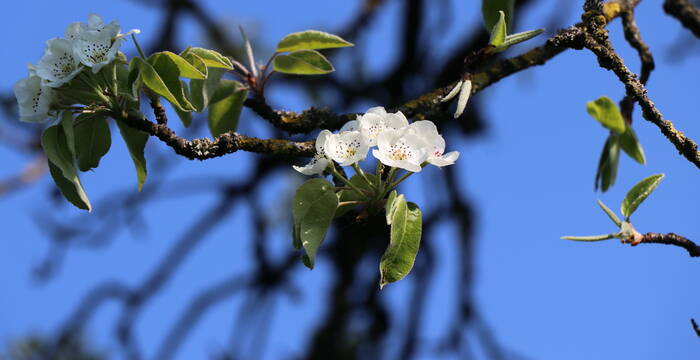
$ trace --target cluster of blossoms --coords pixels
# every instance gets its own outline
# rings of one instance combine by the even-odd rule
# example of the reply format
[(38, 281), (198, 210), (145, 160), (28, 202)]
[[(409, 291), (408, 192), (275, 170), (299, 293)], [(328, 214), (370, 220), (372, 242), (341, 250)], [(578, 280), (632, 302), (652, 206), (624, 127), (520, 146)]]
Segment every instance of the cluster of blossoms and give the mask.
[(55, 89), (67, 84), (85, 69), (90, 68), (93, 74), (97, 73), (106, 65), (110, 64), (116, 57), (122, 41), (126, 36), (139, 33), (138, 28), (120, 35), (120, 26), (115, 20), (106, 25), (98, 15), (92, 14), (88, 18), (87, 24), (78, 22), (70, 24), (65, 31), (63, 38), (54, 38), (47, 41), (45, 52), (37, 64), (28, 66), (29, 76), (17, 82), (14, 88), (15, 95), (19, 104), (19, 109), (21, 121), (30, 122), (44, 122), (50, 115), (50, 111), (55, 109)]
[(387, 113), (383, 107), (375, 107), (369, 109), (365, 114), (345, 124), (338, 133), (332, 133), (328, 130), (320, 131), (316, 141), (316, 147), (317, 155), (304, 167), (294, 166), (294, 169), (305, 175), (316, 175), (321, 174), (336, 162), (342, 166), (354, 166), (360, 161), (364, 160), (371, 148), (376, 147), (372, 152), (373, 156), (384, 165), (394, 168), (406, 170), (410, 172), (420, 172), (423, 166), (430, 164), (440, 167), (451, 165), (459, 158), (459, 152), (453, 151), (445, 154), (445, 140), (439, 133), (434, 123), (428, 120), (417, 121), (409, 124), (407, 118), (399, 111), (395, 113)]

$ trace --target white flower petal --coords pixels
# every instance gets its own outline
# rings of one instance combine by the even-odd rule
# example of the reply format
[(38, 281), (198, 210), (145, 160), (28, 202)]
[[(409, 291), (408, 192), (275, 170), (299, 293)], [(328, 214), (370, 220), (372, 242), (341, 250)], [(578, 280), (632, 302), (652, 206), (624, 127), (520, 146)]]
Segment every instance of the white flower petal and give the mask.
[(366, 139), (370, 147), (376, 145), (377, 136), (386, 128), (383, 116), (376, 113), (372, 113), (368, 112), (362, 116), (357, 120), (359, 126), (359, 130)]
[(122, 39), (114, 39), (105, 32), (88, 31), (82, 33), (78, 39), (74, 43), (75, 52), (81, 63), (92, 68), (93, 73), (97, 73), (102, 67), (113, 61), (120, 46)]
[(318, 154), (324, 154), (326, 153), (327, 143), (328, 139), (332, 136), (332, 133), (328, 130), (322, 130), (317, 137), (315, 144), (316, 150)]
[(73, 49), (73, 45), (71, 41), (64, 39), (55, 38), (47, 41), (47, 47), (43, 56), (36, 67), (36, 74), (44, 80), (45, 84), (51, 87), (59, 87), (73, 79), (82, 69), (79, 60), (74, 56)]
[(339, 131), (339, 132), (352, 131), (358, 131), (359, 129), (359, 122), (356, 120), (351, 120), (353, 121), (349, 121), (343, 125)]
[(384, 107), (378, 106), (377, 107), (373, 107), (369, 109), (368, 109), (366, 113), (371, 113), (376, 114), (382, 116), (386, 115), (387, 113)]
[(456, 162), (460, 155), (461, 154), (457, 151), (452, 151), (440, 157), (434, 157), (429, 160), (431, 164), (436, 166), (441, 167), (452, 165)]
[(14, 87), (14, 92), (19, 105), (20, 120), (24, 122), (44, 122), (49, 116), (48, 114), (52, 97), (52, 89), (42, 85), (42, 80), (37, 76), (31, 76), (17, 82)]
[(418, 172), (422, 169), (421, 164), (426, 161), (427, 155), (427, 145), (420, 137), (406, 129), (402, 130), (387, 129), (379, 135), (377, 141), (378, 149), (373, 151), (373, 154), (379, 161), (388, 166), (401, 168), (413, 172)]
[(104, 28), (104, 23), (101, 17), (94, 13), (92, 13), (88, 15), (88, 21), (87, 26), (89, 30), (99, 30), (103, 28)]
[(399, 130), (409, 126), (408, 120), (405, 116), (400, 110), (395, 113), (391, 114), (393, 113), (386, 114), (384, 118), (385, 120), (385, 125), (387, 128), (391, 128)]
[(293, 166), (294, 170), (295, 170), (305, 175), (321, 175), (326, 168), (327, 168), (329, 164), (329, 160), (324, 156), (317, 154), (308, 164), (303, 167), (297, 166)]
[(358, 162), (366, 158), (369, 148), (365, 138), (359, 131), (347, 131), (339, 134), (333, 134), (327, 139), (325, 151), (328, 157), (337, 162), (342, 166), (348, 166)]

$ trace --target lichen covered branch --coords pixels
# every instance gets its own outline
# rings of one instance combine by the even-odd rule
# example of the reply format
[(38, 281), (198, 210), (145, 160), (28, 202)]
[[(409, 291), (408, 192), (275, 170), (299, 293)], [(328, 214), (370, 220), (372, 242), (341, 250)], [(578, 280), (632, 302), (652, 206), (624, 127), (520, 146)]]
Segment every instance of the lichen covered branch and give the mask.
[(124, 117), (116, 117), (130, 126), (156, 137), (169, 146), (178, 154), (190, 159), (204, 160), (221, 156), (241, 150), (251, 152), (260, 153), (285, 158), (308, 157), (313, 156), (315, 150), (312, 142), (297, 142), (280, 139), (261, 139), (242, 135), (232, 131), (221, 135), (215, 139), (203, 138), (187, 140), (179, 136), (165, 124), (157, 124), (140, 117), (131, 115)]

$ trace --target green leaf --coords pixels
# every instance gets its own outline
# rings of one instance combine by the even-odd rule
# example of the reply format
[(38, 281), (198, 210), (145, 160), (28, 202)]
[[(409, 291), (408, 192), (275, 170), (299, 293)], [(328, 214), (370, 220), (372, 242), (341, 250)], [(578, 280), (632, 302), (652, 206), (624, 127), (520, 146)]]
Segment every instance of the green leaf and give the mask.
[(502, 45), (496, 49), (496, 52), (504, 51), (510, 47), (517, 44), (528, 40), (535, 37), (545, 31), (543, 28), (534, 30), (523, 32), (506, 36)]
[(71, 111), (63, 111), (61, 114), (61, 119), (60, 124), (64, 133), (66, 140), (67, 145), (70, 151), (71, 156), (72, 160), (76, 158), (75, 138), (74, 123)]
[[(236, 130), (239, 120), (243, 104), (247, 96), (247, 90), (244, 88), (237, 88), (232, 91), (224, 91), (229, 94), (210, 105), (208, 116), (208, 123), (211, 134), (215, 138), (224, 133)], [(213, 96), (217, 99), (217, 93)], [(219, 90), (225, 89), (220, 87)], [(229, 80), (221, 80), (224, 81), (231, 81)]]
[(338, 198), (335, 193), (333, 185), (324, 179), (316, 178), (307, 181), (298, 188), (295, 195), (292, 209), (294, 222), (294, 229), (293, 231), (295, 243), (300, 242), (306, 253), (305, 265), (311, 269), (313, 269), (317, 251), (324, 239), (338, 205)]
[(77, 117), (75, 123), (75, 151), (78, 167), (82, 171), (86, 171), (98, 167), (101, 158), (109, 151), (111, 144), (111, 136), (109, 126), (107, 122), (106, 116), (97, 114), (84, 114)]
[(218, 68), (210, 68), (208, 71), (208, 76), (206, 80), (190, 80), (190, 96), (193, 104), (197, 112), (202, 112), (209, 106), (211, 98), (215, 93), (220, 84), (221, 78), (225, 74), (226, 70)]
[[(147, 61), (158, 70), (158, 66), (154, 65), (163, 62), (172, 62), (177, 68), (179, 72), (179, 77), (182, 77), (192, 79), (206, 79), (206, 74), (199, 70), (188, 61), (179, 55), (168, 51), (165, 51), (152, 54)], [(166, 58), (165, 60), (160, 58)]]
[(581, 241), (592, 242), (606, 240), (610, 239), (615, 238), (616, 234), (604, 234), (606, 235), (586, 236), (562, 236), (561, 239), (568, 240)]
[[(154, 67), (150, 64), (144, 61), (139, 56), (132, 59), (130, 67), (133, 70), (130, 72), (138, 74), (138, 80), (142, 81), (148, 88), (157, 94), (162, 96), (173, 104), (174, 106), (179, 108), (184, 111), (185, 109), (182, 104), (180, 104), (176, 95), (172, 93), (168, 85), (164, 81)], [(179, 79), (177, 88), (181, 88), (179, 84)], [(181, 93), (179, 97), (184, 97)], [(171, 83), (172, 78), (168, 81)], [(176, 74), (174, 78), (178, 78)], [(130, 74), (130, 79), (133, 77)]]
[(620, 227), (622, 224), (621, 220), (619, 219), (615, 213), (604, 204), (601, 200), (597, 200), (597, 202), (600, 207), (615, 224), (616, 226)]
[(58, 167), (66, 178), (70, 179), (75, 172), (73, 157), (67, 141), (66, 135), (61, 124), (46, 128), (42, 134), (41, 143), (48, 160)]
[[(192, 112), (182, 111), (176, 108), (173, 108), (178, 116), (185, 127), (188, 128), (191, 124), (193, 119)], [(191, 97), (189, 89), (187, 83), (181, 79), (181, 85), (186, 98), (191, 102)]]
[(489, 44), (497, 48), (501, 47), (505, 41), (507, 32), (506, 27), (505, 15), (503, 11), (499, 11), (499, 19), (496, 24), (492, 28), (490, 37)]
[[(167, 88), (168, 91), (164, 93), (156, 92), (165, 97), (177, 108), (182, 111), (191, 111), (195, 109), (186, 97), (180, 78), (181, 74), (177, 64), (168, 56), (150, 57), (148, 63), (148, 64), (152, 65), (162, 82)], [(155, 91), (148, 82), (144, 79), (144, 83)], [(146, 76), (147, 71), (142, 70), (142, 76)]]
[(214, 68), (220, 68), (229, 70), (233, 70), (233, 65), (230, 59), (215, 51), (207, 49), (194, 47), (189, 47), (180, 54), (184, 59), (188, 57), (185, 55), (192, 54), (197, 55), (206, 65), (207, 67)]
[(395, 209), (392, 215), (392, 221), (390, 234), (390, 241), (388, 246), (380, 261), (380, 288), (382, 288), (387, 284), (397, 281), (405, 277), (409, 273), (413, 266), (420, 244), (422, 228), (422, 215), (420, 210), (416, 204), (406, 202), (400, 195), (394, 202)]
[(148, 140), (149, 136), (145, 133), (136, 129), (132, 128), (121, 121), (117, 121), (120, 132), (126, 144), (135, 167), (137, 176), (137, 184), (138, 191), (141, 191), (147, 175), (146, 162), (144, 154), (145, 146)]
[[(366, 197), (352, 189), (338, 191), (337, 195), (340, 203), (354, 201), (367, 201)], [(373, 189), (364, 181), (360, 175), (353, 175), (349, 181), (355, 186), (370, 193), (373, 193)], [(354, 204), (344, 204), (338, 206), (334, 216), (339, 217), (345, 214), (359, 205)], [(371, 181), (376, 181), (376, 175), (369, 173), (365, 173), (366, 177)]]
[(656, 188), (664, 177), (666, 174), (656, 174), (646, 178), (638, 183), (628, 191), (621, 205), (621, 211), (627, 220), (634, 213), (637, 208)]
[(282, 73), (302, 75), (315, 75), (326, 74), (334, 71), (334, 69), (330, 62), (321, 54), (314, 50), (301, 50), (285, 55), (280, 55), (275, 58), (273, 66), (274, 70)]
[(508, 30), (511, 27), (514, 10), (514, 4), (515, 0), (482, 0), (482, 15), (484, 24), (487, 31), (491, 31), (499, 20), (499, 11), (503, 11), (505, 14), (505, 21), (508, 26)]
[(593, 101), (588, 102), (586, 105), (587, 112), (595, 119), (600, 122), (603, 126), (613, 131), (618, 134), (625, 132), (626, 124), (616, 104), (608, 97), (601, 97)]
[(80, 209), (91, 211), (91, 205), (85, 193), (75, 168), (71, 151), (69, 147), (63, 125), (59, 124), (47, 128), (42, 135), (41, 143), (48, 160), (50, 170), (52, 177), (66, 199)]
[(617, 175), (619, 160), (620, 145), (619, 144), (619, 137), (613, 133), (611, 133), (606, 141), (600, 158), (595, 180), (595, 189), (601, 188), (604, 193), (606, 191), (615, 183)]
[(129, 71), (126, 90), (136, 99), (139, 99), (140, 90), (143, 83), (142, 77), (140, 75), (141, 71), (139, 65), (143, 63), (143, 60), (140, 58), (134, 58), (129, 64)]
[(402, 194), (399, 198), (397, 191), (393, 190), (387, 198), (385, 205), (385, 212), (387, 225), (391, 225), (393, 215), (396, 209), (396, 205), (400, 201), (405, 201)]
[(71, 180), (65, 177), (60, 169), (50, 161), (48, 161), (49, 169), (52, 178), (64, 197), (72, 204), (80, 209), (91, 211), (91, 205), (87, 196), (77, 175), (71, 177)]
[(633, 159), (639, 163), (643, 165), (646, 163), (644, 152), (641, 145), (638, 140), (634, 131), (632, 127), (628, 126), (625, 131), (620, 136), (620, 145), (623, 151), (629, 155)]
[(308, 50), (354, 46), (355, 45), (336, 35), (314, 30), (309, 30), (305, 31), (292, 33), (284, 37), (277, 45), (276, 52), (290, 52), (300, 50)]

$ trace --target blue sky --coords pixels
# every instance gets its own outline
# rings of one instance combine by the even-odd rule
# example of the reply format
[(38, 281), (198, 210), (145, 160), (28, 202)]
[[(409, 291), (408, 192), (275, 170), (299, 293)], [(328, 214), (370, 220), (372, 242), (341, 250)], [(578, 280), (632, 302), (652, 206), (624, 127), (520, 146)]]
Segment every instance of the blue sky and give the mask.
[[(558, 238), (566, 234), (594, 234), (612, 232), (611, 224), (594, 202), (600, 198), (616, 211), (626, 191), (639, 180), (654, 173), (668, 174), (656, 192), (642, 205), (632, 219), (639, 232), (674, 232), (700, 240), (697, 224), (700, 173), (636, 110), (634, 126), (649, 161), (644, 167), (622, 155), (617, 185), (604, 195), (593, 191), (593, 178), (606, 131), (585, 113), (585, 103), (604, 94), (618, 100), (625, 92), (613, 74), (597, 67), (595, 57), (584, 51), (568, 51), (546, 65), (513, 76), (474, 96), (486, 106), (489, 127), (485, 136), (447, 145), (463, 152), (457, 165), (467, 194), (477, 208), (476, 302), (497, 338), (511, 350), (533, 359), (695, 359), (698, 340), (689, 325), (689, 317), (700, 317), (700, 288), (693, 283), (700, 264), (677, 247), (647, 245), (631, 248), (614, 241), (591, 244), (566, 242)], [(56, 277), (47, 283), (32, 282), (31, 271), (47, 252), (47, 241), (36, 216), (45, 206), (50, 180), (47, 176), (36, 185), (0, 199), (4, 229), (0, 249), (0, 343), (34, 332), (55, 331), (86, 291), (107, 278), (137, 285), (194, 218), (186, 209), (201, 209), (216, 202), (216, 194), (204, 192), (173, 199), (161, 192), (146, 212), (167, 214), (165, 221), (142, 232), (121, 231), (111, 243), (97, 250), (71, 250)], [(9, 91), (16, 80), (25, 76), (25, 65), (40, 58), (45, 39), (61, 35), (67, 23), (84, 20), (91, 11), (102, 15), (106, 20), (119, 19), (123, 29), (140, 28), (146, 45), (158, 29), (158, 9), (127, 2), (70, 1), (8, 2), (0, 16), (7, 52), (0, 59), (0, 88)], [(248, 209), (234, 204), (227, 221), (198, 246), (137, 324), (137, 337), (146, 354), (151, 356), (173, 317), (183, 309), (192, 293), (245, 270), (248, 262)], [(658, 2), (643, 2), (636, 11), (642, 34), (656, 56), (657, 68), (649, 82), (649, 94), (664, 115), (689, 137), (700, 140), (697, 55), (675, 60), (669, 52), (683, 32), (676, 21), (664, 15)], [(278, 2), (268, 8), (260, 4), (208, 0), (205, 6), (229, 24), (251, 26), (268, 47), (289, 32), (312, 28), (331, 31), (345, 24), (359, 8), (355, 2), (318, 1)], [(313, 329), (320, 314), (313, 310), (326, 299), (319, 296), (328, 284), (329, 264), (321, 258), (314, 272), (299, 268), (294, 273), (295, 283), (316, 286), (298, 303), (283, 298), (275, 314), (266, 358), (304, 348), (306, 339), (288, 335)], [(428, 341), (440, 335), (448, 319), (442, 309), (455, 304), (453, 228), (443, 226), (435, 239), (440, 265), (432, 281), (427, 312), (433, 323), (422, 334)], [(229, 324), (243, 298), (233, 297), (208, 313), (182, 348), (178, 359), (196, 358), (224, 345), (232, 332)], [(132, 167), (123, 144), (115, 138), (112, 149), (98, 170), (83, 177), (88, 191), (94, 200), (120, 189), (136, 187)], [(390, 29), (397, 19), (400, 2), (393, 0), (358, 43), (376, 74), (392, 62), (394, 55), (385, 43), (397, 40)], [(241, 153), (208, 162), (177, 161), (175, 171), (162, 181), (210, 176), (234, 179), (249, 167), (251, 155)], [(439, 41), (448, 50), (450, 41), (464, 36), (480, 13), (477, 1), (452, 1), (454, 21)], [(89, 337), (100, 349), (114, 349), (110, 334), (118, 307), (113, 303), (103, 307), (89, 325)], [(541, 3), (516, 30), (543, 27), (562, 2), (553, 0)], [(304, 109), (312, 103), (282, 87), (271, 89), (270, 101), (282, 109)], [(406, 195), (420, 204), (430, 203), (431, 173), (407, 180)], [(612, 41), (634, 72), (640, 68), (635, 53), (625, 44), (618, 20), (610, 26)], [(15, 174), (29, 159), (2, 146), (0, 178)], [(404, 307), (400, 299), (411, 286), (407, 281), (389, 287), (381, 293), (400, 312)], [(276, 230), (270, 239), (278, 256), (291, 250), (288, 234)], [(191, 19), (187, 19), (182, 44), (201, 44), (199, 33)], [(270, 186), (291, 189), (296, 179), (290, 171), (270, 178)], [(287, 205), (269, 194), (261, 194), (277, 217), (284, 215)], [(62, 207), (60, 216), (74, 220), (86, 216), (71, 207)], [(509, 51), (513, 55), (544, 41), (541, 37)], [(578, 14), (573, 10), (561, 20), (563, 24), (575, 23)], [(148, 153), (160, 153), (164, 146), (151, 140)], [(243, 115), (252, 122), (245, 127), (254, 127), (255, 116)], [(157, 178), (157, 169), (150, 168), (152, 179)]]

